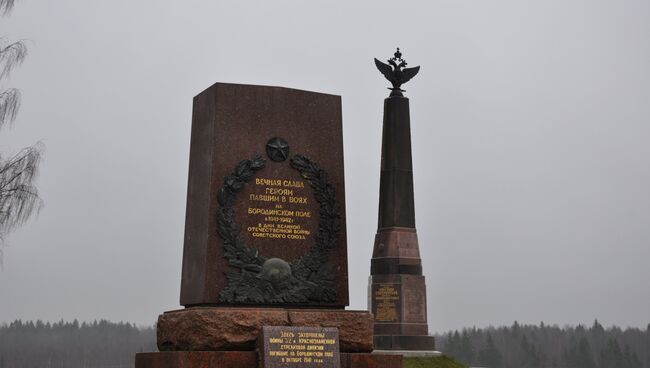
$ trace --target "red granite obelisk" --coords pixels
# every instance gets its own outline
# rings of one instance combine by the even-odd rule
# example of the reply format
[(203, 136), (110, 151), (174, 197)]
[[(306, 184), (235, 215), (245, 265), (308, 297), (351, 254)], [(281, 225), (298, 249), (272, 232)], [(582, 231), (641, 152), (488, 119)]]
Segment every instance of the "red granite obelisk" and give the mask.
[(425, 278), (422, 274), (422, 269), (415, 223), (412, 158), (411, 151), (409, 100), (403, 96), (400, 86), (418, 73), (420, 67), (408, 68), (398, 49), (394, 57), (385, 64), (375, 59), (377, 67), (393, 85), (391, 94), (384, 102), (378, 226), (371, 263), (371, 271), (369, 293), (369, 308), (374, 315), (374, 348), (381, 350), (434, 350), (434, 338), (428, 334)]

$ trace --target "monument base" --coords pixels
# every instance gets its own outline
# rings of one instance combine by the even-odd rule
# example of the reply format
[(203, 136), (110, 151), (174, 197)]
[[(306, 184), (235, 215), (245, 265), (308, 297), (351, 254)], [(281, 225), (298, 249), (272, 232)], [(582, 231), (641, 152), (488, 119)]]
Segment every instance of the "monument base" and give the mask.
[(373, 354), (376, 355), (386, 354), (391, 355), (401, 355), (405, 358), (430, 358), (443, 356), (442, 352), (434, 350), (373, 350)]
[(184, 309), (166, 312), (159, 316), (157, 324), (157, 343), (159, 351), (251, 351), (255, 349), (262, 326), (337, 327), (339, 332), (340, 351), (346, 353), (370, 353), (373, 349), (373, 318), (370, 312), (323, 309), (248, 308), (240, 307), (192, 307)]
[[(172, 352), (162, 352), (140, 353), (136, 354), (135, 363), (135, 368), (255, 368), (259, 368), (259, 360), (257, 351), (176, 351)], [(403, 356), (399, 355), (394, 355), (363, 353), (341, 353), (341, 368), (403, 368)]]
[(378, 350), (398, 350), (421, 351), (435, 351), (435, 339), (433, 336), (421, 335), (374, 335), (374, 348)]

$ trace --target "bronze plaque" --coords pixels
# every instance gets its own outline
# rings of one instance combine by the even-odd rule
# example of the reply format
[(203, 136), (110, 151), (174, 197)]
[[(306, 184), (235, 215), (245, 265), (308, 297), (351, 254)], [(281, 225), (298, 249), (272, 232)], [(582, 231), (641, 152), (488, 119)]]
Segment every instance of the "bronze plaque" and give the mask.
[(194, 98), (181, 295), (181, 304), (186, 306), (206, 304), (215, 305), (237, 305), (322, 306), (340, 308), (348, 305), (347, 267), (341, 104), (339, 96), (275, 87), (227, 84), (217, 83)]
[(340, 368), (339, 336), (337, 328), (303, 327), (277, 326), (264, 326), (258, 341), (262, 368), (293, 368)]
[(375, 322), (397, 322), (401, 321), (401, 314), (400, 284), (388, 283), (376, 283), (372, 285), (372, 314), (373, 312)]

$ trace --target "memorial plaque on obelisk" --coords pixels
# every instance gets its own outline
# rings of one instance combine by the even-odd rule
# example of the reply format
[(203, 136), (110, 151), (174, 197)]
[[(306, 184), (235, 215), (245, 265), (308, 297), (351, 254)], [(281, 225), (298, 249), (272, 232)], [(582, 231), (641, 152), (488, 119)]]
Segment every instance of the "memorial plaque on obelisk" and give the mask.
[(374, 316), (374, 349), (391, 350), (434, 350), (434, 338), (428, 334), (425, 278), (422, 274), (422, 269), (415, 223), (413, 176), (410, 129), (409, 100), (404, 96), (400, 87), (418, 73), (420, 66), (408, 68), (398, 48), (393, 57), (389, 59), (387, 64), (375, 59), (375, 64), (379, 70), (392, 84), (390, 96), (384, 100), (384, 115), (382, 141), (378, 229), (375, 238), (371, 268), (369, 295), (369, 308)]
[(344, 307), (348, 302), (343, 157), (340, 96), (284, 88), (217, 83), (195, 97), (191, 141), (181, 296), (181, 304), (185, 306), (210, 305), (303, 306)]

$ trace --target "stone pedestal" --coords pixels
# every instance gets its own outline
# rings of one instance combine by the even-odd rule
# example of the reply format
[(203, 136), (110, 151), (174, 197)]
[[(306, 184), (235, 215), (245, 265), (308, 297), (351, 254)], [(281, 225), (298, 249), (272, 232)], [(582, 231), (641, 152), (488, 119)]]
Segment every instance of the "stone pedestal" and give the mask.
[(358, 311), (306, 309), (262, 308), (195, 307), (194, 307), (181, 310), (166, 312), (159, 316), (157, 324), (157, 343), (160, 351), (195, 351), (244, 350), (254, 350), (262, 326), (286, 326), (335, 327), (339, 329), (340, 351), (350, 353), (373, 351), (372, 328), (372, 315), (366, 311)]
[(400, 355), (372, 354), (373, 346), (373, 317), (368, 311), (354, 311), (317, 309), (199, 307), (194, 307), (166, 312), (159, 316), (157, 324), (157, 342), (160, 352), (148, 353), (140, 353), (136, 355), (136, 368), (259, 368), (259, 357), (257, 342), (262, 326), (286, 326), (337, 327), (339, 334), (341, 368), (402, 368), (404, 358)]
[[(136, 368), (259, 368), (259, 358), (257, 351), (176, 351), (174, 352), (164, 352), (140, 353), (136, 354)], [(403, 367), (403, 355), (392, 355), (364, 353), (340, 353), (341, 364), (341, 368), (399, 368)]]

